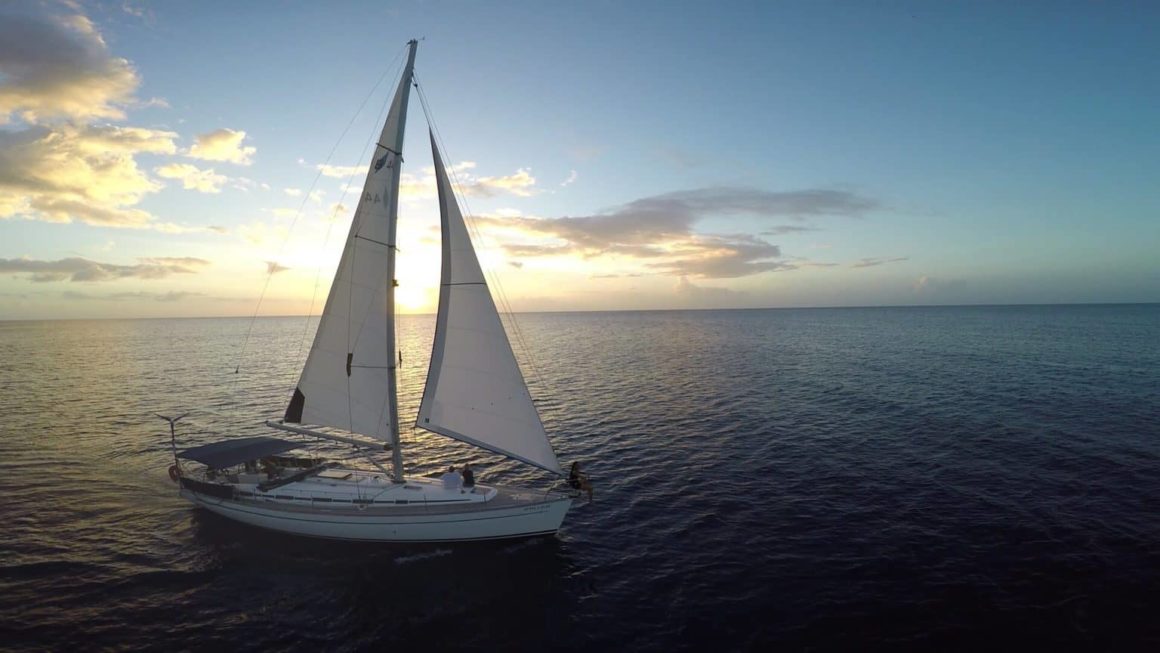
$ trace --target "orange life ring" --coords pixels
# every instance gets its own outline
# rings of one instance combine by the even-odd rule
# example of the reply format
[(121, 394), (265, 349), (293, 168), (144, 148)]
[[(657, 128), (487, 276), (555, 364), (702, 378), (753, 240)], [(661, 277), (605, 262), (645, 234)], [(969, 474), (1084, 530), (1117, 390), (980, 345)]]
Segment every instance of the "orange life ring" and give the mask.
[(177, 483), (180, 476), (179, 468), (176, 464), (169, 467), (168, 472), (170, 479)]

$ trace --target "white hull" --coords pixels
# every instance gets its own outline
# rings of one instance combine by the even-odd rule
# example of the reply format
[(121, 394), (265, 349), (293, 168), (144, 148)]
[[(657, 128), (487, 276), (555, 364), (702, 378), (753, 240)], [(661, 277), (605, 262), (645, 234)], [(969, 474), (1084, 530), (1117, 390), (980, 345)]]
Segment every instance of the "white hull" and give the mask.
[(326, 509), (296, 506), (257, 500), (222, 499), (182, 489), (181, 495), (196, 505), (229, 519), (265, 529), (308, 537), (371, 542), (441, 542), (515, 538), (554, 534), (559, 528), (571, 504), (571, 497), (556, 495), (505, 494), (503, 489), (499, 498), (488, 502), (455, 507), (433, 508), (418, 506), (403, 508), (354, 508)]

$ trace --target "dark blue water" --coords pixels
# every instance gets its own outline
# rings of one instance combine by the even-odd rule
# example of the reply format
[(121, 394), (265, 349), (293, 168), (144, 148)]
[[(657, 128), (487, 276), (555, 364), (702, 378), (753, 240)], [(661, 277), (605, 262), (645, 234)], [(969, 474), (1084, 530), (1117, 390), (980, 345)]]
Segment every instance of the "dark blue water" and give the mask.
[[(1136, 305), (547, 314), (521, 316), (520, 327), (536, 364), (529, 380), (562, 461), (583, 460), (596, 481), (596, 502), (574, 508), (558, 538), (484, 545), (394, 546), (315, 542), (255, 531), (195, 510), (179, 499), (167, 477), (168, 433), (154, 414), (194, 406), (209, 410), (182, 423), (181, 442), (192, 445), (228, 433), (261, 433), (260, 419), (281, 414), (311, 327), (299, 319), (260, 319), (233, 375), (249, 320), (168, 320), (0, 323), (0, 650), (138, 649), (359, 650), (398, 645), (499, 650), (959, 649), (1004, 648), (1156, 649), (1160, 643), (1160, 305)], [(407, 432), (404, 439), (411, 474), (472, 458), (483, 481), (537, 482), (538, 473), (437, 437)], [(431, 319), (404, 318), (403, 411), (412, 416), (421, 386)]]

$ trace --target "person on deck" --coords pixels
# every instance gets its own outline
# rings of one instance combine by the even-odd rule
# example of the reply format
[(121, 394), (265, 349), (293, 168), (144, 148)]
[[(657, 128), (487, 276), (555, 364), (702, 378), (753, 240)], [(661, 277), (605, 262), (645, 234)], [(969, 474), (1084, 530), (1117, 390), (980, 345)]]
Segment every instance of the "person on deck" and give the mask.
[(572, 464), (568, 478), (568, 483), (571, 488), (578, 490), (585, 490), (588, 496), (588, 500), (592, 502), (593, 492), (593, 488), (587, 475), (581, 471), (578, 460)]
[(475, 483), (473, 470), (471, 468), (469, 463), (463, 465), (462, 474), (462, 484), (464, 489), (469, 492), (474, 492)]
[(447, 472), (441, 476), (442, 484), (445, 489), (459, 489), (462, 484), (462, 477), (456, 470), (454, 466), (450, 466)]

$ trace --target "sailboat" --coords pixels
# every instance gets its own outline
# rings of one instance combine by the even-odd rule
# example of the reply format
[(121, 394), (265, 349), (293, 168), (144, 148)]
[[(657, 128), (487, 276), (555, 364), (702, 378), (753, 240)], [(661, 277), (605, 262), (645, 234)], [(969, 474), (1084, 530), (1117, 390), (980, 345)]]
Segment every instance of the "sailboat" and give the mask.
[[(403, 139), (417, 43), (409, 41), (407, 60), (367, 172), (366, 180), (311, 349), (282, 419), (264, 424), (281, 432), (356, 446), (368, 452), (377, 469), (353, 468), (316, 458), (288, 455), (309, 441), (296, 438), (263, 436), (229, 439), (175, 452), (170, 475), (179, 485), (181, 496), (206, 510), (239, 522), (294, 535), (376, 542), (441, 542), (525, 537), (557, 533), (576, 493), (559, 482), (547, 490), (479, 484), (466, 488), (450, 479), (405, 476), (400, 438), (394, 312), (396, 231)], [(441, 219), (442, 269), (435, 333), (427, 380), (416, 421), (418, 427), (563, 476), (508, 339), (475, 252), (434, 137), (430, 129)], [(373, 460), (389, 451), (391, 470)]]

